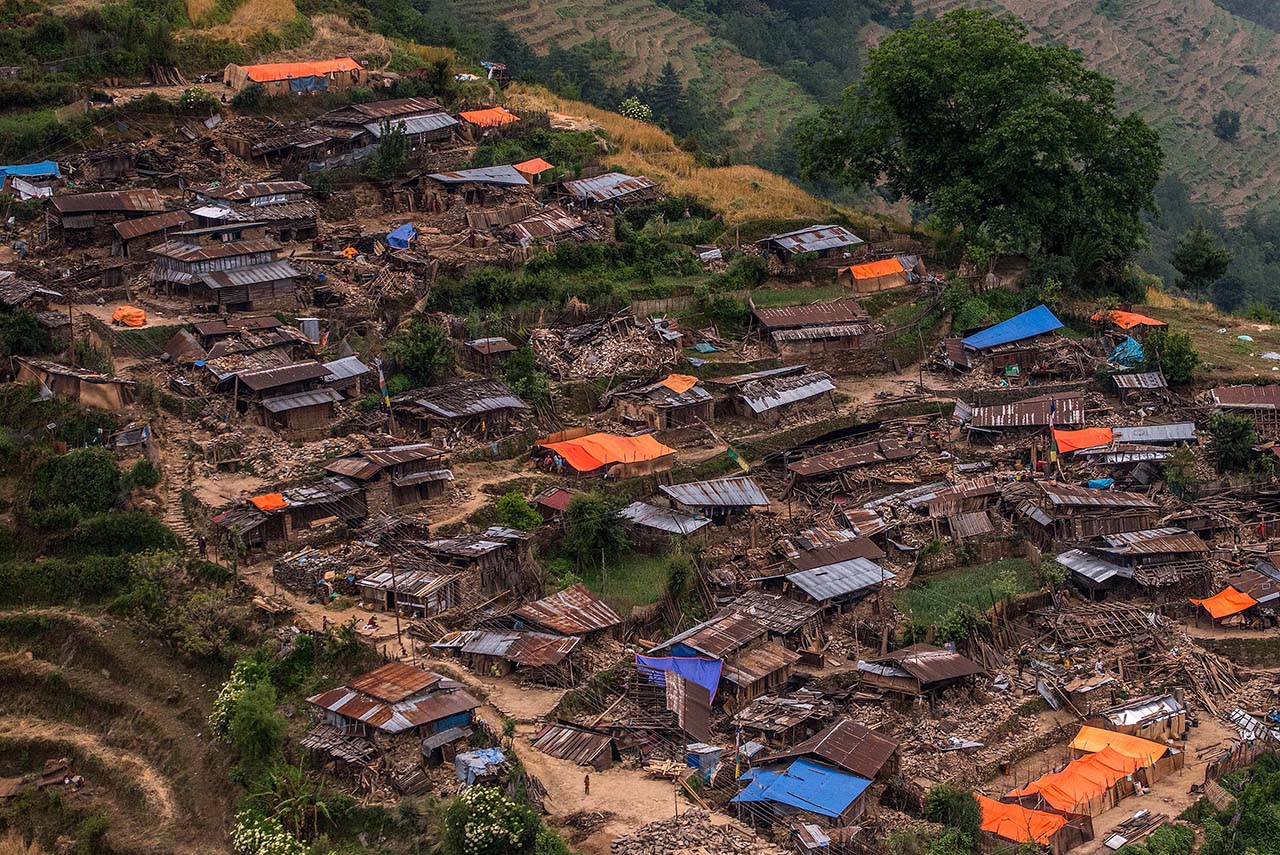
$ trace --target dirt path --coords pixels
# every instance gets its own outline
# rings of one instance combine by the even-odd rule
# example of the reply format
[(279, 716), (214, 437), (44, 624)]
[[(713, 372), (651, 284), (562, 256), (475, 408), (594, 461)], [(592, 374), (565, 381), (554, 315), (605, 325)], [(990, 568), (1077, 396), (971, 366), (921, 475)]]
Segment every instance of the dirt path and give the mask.
[(465, 485), (471, 494), (471, 498), (464, 502), (454, 505), (448, 515), (432, 521), (433, 529), (466, 520), (469, 516), (494, 499), (483, 487), (540, 475), (535, 469), (521, 470), (518, 459), (509, 461), (456, 464), (453, 468), (457, 482)]

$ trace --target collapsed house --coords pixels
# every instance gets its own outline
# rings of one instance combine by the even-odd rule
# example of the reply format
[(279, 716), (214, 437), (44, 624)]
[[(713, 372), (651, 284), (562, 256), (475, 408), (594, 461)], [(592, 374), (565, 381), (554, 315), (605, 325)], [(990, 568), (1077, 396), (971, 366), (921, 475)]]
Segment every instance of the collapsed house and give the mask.
[(576, 681), (572, 655), (581, 642), (580, 638), (517, 630), (465, 630), (450, 633), (431, 645), (433, 649), (455, 656), (475, 673), (495, 677), (517, 673), (526, 678), (550, 685), (572, 686)]
[(862, 683), (885, 692), (914, 697), (929, 696), (931, 704), (938, 693), (963, 682), (983, 672), (983, 668), (959, 653), (925, 644), (916, 644), (878, 658), (857, 662), (858, 675)]
[(316, 236), (318, 208), (308, 197), (313, 188), (303, 182), (279, 180), (248, 183), (195, 187), (191, 192), (202, 205), (191, 212), (205, 226), (222, 225), (238, 222), (248, 226), (262, 224), (267, 234), (280, 241), (308, 240)]
[(393, 566), (368, 574), (355, 582), (361, 604), (374, 610), (397, 612), (408, 616), (429, 618), (461, 606), (461, 588), (459, 574), (419, 569), (397, 569)]
[(968, 370), (985, 362), (994, 374), (1027, 375), (1043, 357), (1044, 349), (1051, 335), (1065, 325), (1045, 306), (1041, 305), (959, 340), (951, 339), (943, 342), (945, 364), (956, 370)]
[(353, 479), (363, 485), (367, 507), (370, 513), (400, 513), (417, 510), (427, 503), (445, 496), (447, 486), (453, 479), (453, 474), (447, 465), (445, 451), (425, 443), (362, 450), (353, 455), (329, 461), (323, 467), (326, 471)]
[(133, 381), (84, 369), (71, 367), (50, 361), (24, 357), (14, 357), (16, 383), (36, 385), (42, 397), (51, 396), (61, 397), (87, 407), (112, 411), (120, 411), (135, 401), (137, 384)]
[(442, 385), (403, 394), (392, 399), (392, 412), (420, 437), (428, 438), (434, 435), (455, 436), (465, 433), (485, 437), (503, 436), (509, 432), (515, 419), (530, 410), (529, 405), (511, 392), (505, 384), (495, 380), (459, 379)]
[(451, 116), (435, 101), (420, 97), (407, 97), (363, 103), (354, 103), (322, 114), (316, 121), (316, 125), (332, 135), (334, 141), (329, 149), (332, 154), (351, 153), (369, 149), (381, 139), (384, 127), (390, 127), (403, 133), (411, 151), (454, 140), (459, 127), (459, 121)]
[(626, 386), (610, 393), (602, 403), (608, 403), (622, 422), (655, 430), (710, 424), (714, 419), (714, 399), (702, 386), (697, 378), (689, 375), (671, 374), (657, 382)]
[(775, 256), (784, 263), (790, 263), (801, 257), (811, 257), (826, 258), (835, 255), (846, 255), (848, 250), (865, 242), (844, 227), (836, 225), (815, 225), (789, 232), (770, 235), (756, 242), (763, 254)]
[(821, 359), (825, 357), (842, 358), (853, 352), (878, 349), (883, 338), (883, 327), (870, 321), (868, 314), (855, 299), (843, 299), (830, 302), (803, 306), (755, 309), (753, 315), (765, 338), (776, 353), (783, 358)]
[(564, 760), (602, 772), (620, 760), (621, 756), (616, 740), (607, 732), (562, 721), (546, 724), (533, 738), (532, 744), (534, 748), (553, 757)]
[(1053, 541), (1078, 542), (1105, 535), (1154, 529), (1159, 505), (1144, 494), (1092, 488), (1053, 482), (1037, 482), (1033, 497), (1018, 502), (1015, 513), (1026, 521), (1027, 529), (1037, 541), (1047, 544)]
[(442, 564), (467, 574), (478, 586), (482, 593), (492, 596), (512, 588), (521, 595), (540, 594), (541, 581), (536, 575), (531, 577), (531, 570), (537, 570), (532, 561), (530, 535), (522, 531), (492, 525), (480, 534), (433, 539), (422, 544), (424, 551)]
[(738, 519), (752, 508), (769, 507), (770, 499), (751, 477), (737, 477), (672, 485), (659, 485), (659, 492), (672, 502), (673, 507), (686, 513), (707, 518), (717, 525), (724, 525)]
[(51, 224), (57, 228), (63, 240), (68, 243), (83, 244), (95, 241), (104, 244), (112, 240), (114, 224), (166, 211), (164, 201), (155, 189), (134, 189), (122, 191), (98, 192), (55, 196), (51, 199), (49, 213)]
[(250, 551), (268, 550), (290, 542), (311, 531), (324, 530), (338, 522), (353, 528), (368, 517), (363, 491), (358, 483), (343, 476), (329, 475), (309, 484), (254, 496), (214, 516), (211, 521), (220, 541), (232, 552), (241, 548)]
[(796, 407), (813, 404), (825, 399), (829, 401), (837, 388), (827, 373), (819, 371), (809, 372), (806, 365), (796, 365), (738, 375), (707, 379), (707, 383), (713, 383), (728, 390), (731, 409), (739, 416), (773, 425)]
[(1238, 385), (1213, 388), (1208, 394), (1212, 406), (1218, 412), (1247, 418), (1253, 422), (1259, 437), (1263, 439), (1272, 439), (1280, 437), (1280, 385)]
[(834, 476), (856, 468), (887, 462), (910, 459), (920, 452), (918, 448), (905, 446), (894, 440), (875, 440), (809, 456), (787, 463), (787, 469), (797, 482)]
[(802, 757), (791, 761), (747, 770), (739, 779), (747, 784), (730, 802), (752, 808), (745, 814), (758, 824), (767, 825), (785, 821), (816, 822), (822, 825), (849, 826), (865, 813), (867, 793), (872, 783), (866, 779)]
[(754, 619), (731, 609), (726, 609), (715, 616), (663, 642), (649, 651), (650, 656), (663, 653), (677, 659), (704, 657), (721, 661), (719, 695), (727, 710), (732, 712), (758, 696), (776, 690), (790, 681), (794, 664), (800, 659), (799, 654), (766, 639), (768, 628)]
[(1069, 394), (1059, 397), (1049, 395), (1039, 396), (1009, 403), (983, 406), (973, 406), (957, 399), (952, 418), (963, 426), (971, 441), (976, 438), (994, 438), (1016, 433), (1033, 432), (1056, 425), (1070, 426), (1084, 424), (1084, 398), (1078, 394)]
[(631, 176), (621, 173), (611, 172), (594, 177), (562, 182), (563, 191), (573, 203), (587, 207), (598, 206), (622, 207), (657, 200), (661, 194), (660, 190), (654, 182), (643, 176)]
[(512, 614), (519, 622), (538, 631), (569, 636), (577, 636), (586, 639), (612, 634), (622, 623), (622, 618), (602, 600), (580, 583), (576, 583), (558, 592), (522, 606)]
[(135, 257), (139, 252), (167, 241), (172, 233), (182, 230), (195, 221), (194, 217), (185, 211), (171, 211), (138, 218), (120, 221), (113, 224), (115, 235), (111, 254), (125, 258)]
[[(550, 205), (545, 208), (534, 212), (506, 227), (511, 240), (523, 248), (539, 245), (552, 247), (561, 242), (586, 242), (603, 240), (603, 235), (600, 228), (565, 211), (557, 205)], [(522, 173), (532, 183), (532, 178), (526, 173)]]

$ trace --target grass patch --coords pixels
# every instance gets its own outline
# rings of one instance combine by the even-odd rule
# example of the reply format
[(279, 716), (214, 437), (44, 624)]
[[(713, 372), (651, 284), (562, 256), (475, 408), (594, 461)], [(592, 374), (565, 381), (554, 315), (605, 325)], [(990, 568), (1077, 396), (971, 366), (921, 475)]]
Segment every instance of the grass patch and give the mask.
[(670, 564), (667, 557), (659, 555), (649, 555), (633, 552), (624, 556), (620, 561), (610, 562), (606, 565), (606, 573), (603, 579), (597, 567), (584, 570), (583, 582), (589, 589), (598, 594), (612, 607), (625, 616), (633, 607), (651, 604), (661, 599), (666, 590)]
[(981, 611), (988, 609), (1002, 596), (1000, 590), (1006, 579), (1012, 577), (1016, 585), (1015, 593), (1025, 593), (1037, 590), (1039, 586), (1034, 567), (1026, 559), (1010, 558), (963, 568), (928, 577), (922, 584), (904, 589), (895, 595), (895, 604), (917, 624), (928, 626), (941, 626), (957, 608), (965, 606)]
[(752, 292), (752, 298), (757, 307), (764, 308), (807, 304), (815, 302), (833, 300), (849, 295), (848, 289), (840, 285), (830, 284), (830, 285), (806, 287), (790, 289), (762, 289)]

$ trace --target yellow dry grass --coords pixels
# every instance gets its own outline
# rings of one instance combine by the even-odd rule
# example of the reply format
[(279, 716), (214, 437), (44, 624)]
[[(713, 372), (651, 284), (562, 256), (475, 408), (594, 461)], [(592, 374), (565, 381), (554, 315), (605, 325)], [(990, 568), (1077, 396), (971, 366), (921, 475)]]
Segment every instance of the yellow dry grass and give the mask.
[[(212, 36), (242, 41), (263, 30), (276, 30), (297, 18), (298, 13), (294, 0), (244, 0), (234, 10), (229, 23), (200, 28), (202, 31)], [(198, 23), (202, 18), (192, 13), (192, 6), (200, 6), (205, 13), (213, 4), (213, 0), (186, 0), (190, 20)]]
[(214, 6), (216, 0), (186, 0), (185, 5), (188, 19), (193, 22), (197, 22), (203, 19)]
[(28, 844), (24, 841), (23, 837), (15, 831), (11, 830), (0, 840), (0, 855), (45, 855), (45, 851), (35, 842)]
[(542, 88), (517, 84), (507, 89), (507, 101), (515, 110), (521, 107), (564, 114), (585, 120), (605, 132), (611, 145), (610, 164), (630, 173), (644, 175), (657, 182), (670, 194), (691, 196), (707, 204), (722, 214), (729, 223), (738, 223), (755, 219), (823, 219), (835, 213), (864, 220), (855, 213), (813, 196), (785, 178), (753, 166), (706, 167), (698, 164), (694, 156), (680, 149), (669, 135), (657, 127), (579, 102), (561, 98)]
[(345, 18), (332, 14), (321, 14), (311, 18), (313, 38), (305, 44), (295, 48), (274, 52), (255, 60), (262, 63), (299, 61), (347, 56), (368, 60), (370, 69), (384, 70), (392, 57), (392, 46), (391, 41), (380, 35), (370, 33), (352, 24)]
[(1206, 302), (1198, 302), (1188, 298), (1171, 294), (1156, 286), (1148, 286), (1145, 296), (1145, 305), (1156, 308), (1182, 308), (1213, 315), (1222, 314), (1213, 304)]

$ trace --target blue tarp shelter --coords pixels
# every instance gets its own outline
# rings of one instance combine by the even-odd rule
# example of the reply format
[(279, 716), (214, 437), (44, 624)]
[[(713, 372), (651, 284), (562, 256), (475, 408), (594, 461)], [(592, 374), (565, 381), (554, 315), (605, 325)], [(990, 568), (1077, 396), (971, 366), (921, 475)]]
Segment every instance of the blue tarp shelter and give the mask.
[(1114, 348), (1109, 356), (1109, 362), (1125, 366), (1136, 366), (1145, 362), (1145, 353), (1140, 343), (1130, 336)]
[(972, 350), (982, 350), (1034, 337), (1062, 328), (1063, 324), (1045, 305), (1041, 305), (979, 332), (963, 340), (964, 346)]
[(393, 248), (400, 249), (404, 249), (408, 248), (411, 241), (415, 238), (417, 233), (415, 228), (411, 223), (406, 223), (389, 233), (387, 237), (387, 244)]
[(839, 818), (862, 795), (872, 783), (868, 780), (800, 757), (786, 766), (748, 770), (740, 779), (749, 783), (732, 801), (736, 803), (772, 802), (830, 818)]
[(61, 174), (57, 162), (47, 160), (35, 163), (8, 165), (0, 166), (0, 183), (9, 176), (32, 177), (60, 177)]
[(651, 683), (665, 686), (665, 674), (668, 672), (677, 674), (687, 680), (707, 689), (713, 703), (720, 680), (723, 664), (721, 660), (698, 657), (655, 657), (636, 655), (637, 670), (646, 675)]
[(455, 768), (457, 779), (469, 786), (475, 784), (477, 780), (483, 780), (494, 775), (506, 760), (505, 756), (501, 749), (495, 747), (459, 753), (455, 757)]

